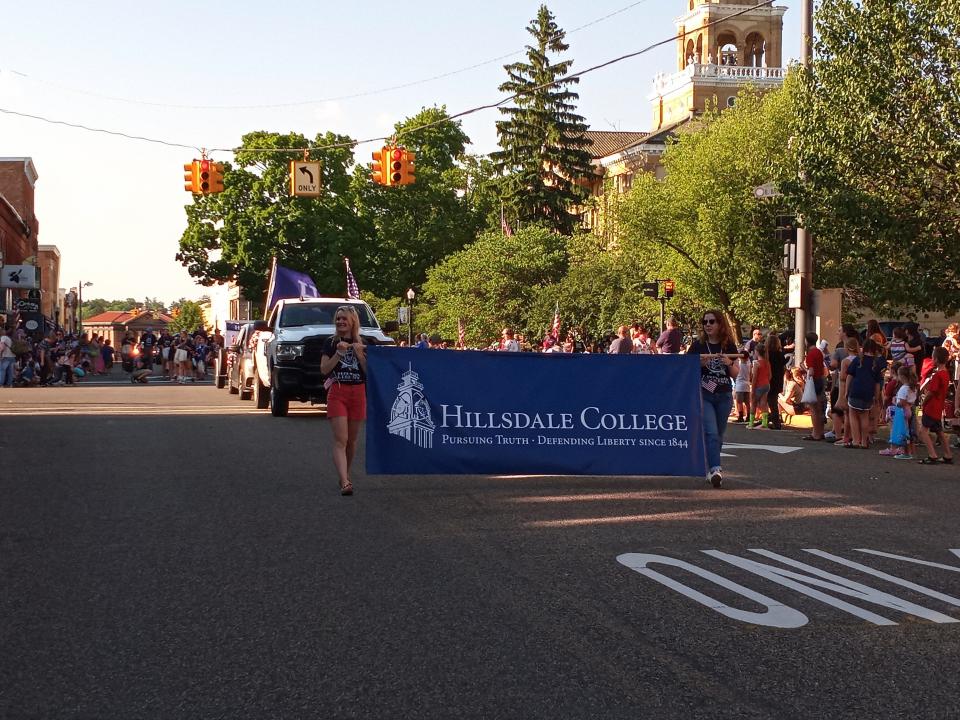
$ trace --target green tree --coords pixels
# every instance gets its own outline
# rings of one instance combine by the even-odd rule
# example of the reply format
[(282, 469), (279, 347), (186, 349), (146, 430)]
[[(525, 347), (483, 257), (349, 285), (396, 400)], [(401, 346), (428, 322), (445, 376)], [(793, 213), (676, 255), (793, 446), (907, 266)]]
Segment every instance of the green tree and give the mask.
[(860, 304), (893, 313), (899, 308), (953, 311), (960, 305), (960, 202), (960, 32), (960, 5), (954, 0), (889, 0), (885, 2), (861, 2), (854, 0), (822, 0), (817, 17), (816, 62), (800, 76), (794, 132), (800, 172), (785, 175), (782, 185), (795, 201), (815, 239), (815, 281), (820, 287), (847, 286)]
[(565, 239), (542, 227), (527, 226), (510, 237), (496, 231), (489, 231), (480, 235), (477, 240), (430, 269), (423, 289), (427, 305), (418, 310), (417, 328), (423, 331), (435, 331), (447, 338), (457, 338), (459, 318), (464, 320), (468, 345), (484, 345), (497, 338), (505, 325), (525, 333), (536, 334), (542, 332), (543, 317), (532, 309), (538, 292), (563, 276), (567, 266)]
[[(201, 284), (210, 285), (218, 282), (237, 281), (248, 298), (265, 294), (273, 256), (281, 264), (309, 273), (323, 293), (343, 292), (344, 280), (343, 257), (353, 249), (367, 245), (366, 229), (356, 215), (349, 171), (354, 162), (351, 138), (331, 133), (316, 136), (311, 143), (302, 135), (291, 133), (284, 135), (259, 131), (244, 135), (242, 145), (235, 153), (236, 166), (226, 165), (224, 193), (195, 197), (194, 203), (186, 207), (188, 225), (180, 241), (180, 250), (176, 257)], [(293, 197), (289, 193), (289, 161), (297, 155), (284, 149), (314, 146), (309, 159), (321, 162), (322, 197), (318, 198)]]
[(386, 187), (372, 183), (366, 166), (358, 167), (353, 175), (352, 190), (356, 198), (358, 218), (364, 225), (366, 242), (355, 248), (350, 256), (352, 268), (362, 288), (374, 290), (378, 296), (393, 297), (401, 295), (410, 287), (422, 284), (428, 268), (473, 240), (483, 224), (488, 204), (477, 198), (479, 177), (470, 178), (467, 170), (474, 169), (478, 174), (483, 166), (476, 160), (465, 166), (459, 164), (469, 140), (458, 123), (448, 119), (445, 108), (429, 108), (395, 125), (396, 141), (415, 153), (415, 184), (397, 187)]
[(179, 304), (177, 313), (175, 317), (168, 327), (173, 332), (178, 332), (185, 329), (188, 332), (192, 332), (198, 329), (204, 328), (204, 317), (200, 303), (194, 301), (182, 300)]
[(565, 32), (560, 29), (546, 5), (541, 5), (537, 15), (527, 28), (534, 40), (527, 48), (527, 61), (505, 66), (509, 79), (498, 88), (515, 96), (513, 106), (500, 109), (509, 119), (496, 122), (501, 150), (490, 154), (498, 169), (505, 174), (503, 189), (504, 199), (510, 208), (510, 220), (518, 219), (521, 223), (540, 222), (563, 234), (570, 235), (580, 219), (574, 207), (585, 199), (587, 193), (575, 180), (593, 175), (589, 154), (585, 149), (590, 144), (584, 135), (587, 127), (582, 116), (575, 113), (575, 102), (579, 96), (568, 88), (580, 82), (578, 77), (566, 77), (572, 65), (572, 59), (552, 63), (548, 55), (567, 51), (569, 47), (564, 41)]
[(786, 277), (781, 269), (782, 247), (774, 237), (774, 215), (783, 208), (755, 198), (754, 188), (776, 176), (792, 163), (787, 147), (792, 108), (790, 92), (785, 89), (761, 95), (744, 91), (733, 109), (707, 114), (666, 149), (662, 160), (667, 172), (662, 182), (647, 173), (635, 176), (632, 188), (616, 211), (623, 258), (636, 257), (636, 270), (646, 277), (677, 279), (677, 306), (718, 307), (736, 327), (742, 321), (773, 326), (786, 322)]

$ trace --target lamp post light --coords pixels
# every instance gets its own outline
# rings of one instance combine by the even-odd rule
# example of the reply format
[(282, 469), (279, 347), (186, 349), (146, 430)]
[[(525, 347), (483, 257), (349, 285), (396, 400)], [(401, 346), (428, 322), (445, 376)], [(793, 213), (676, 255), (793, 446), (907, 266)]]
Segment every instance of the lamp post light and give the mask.
[(415, 291), (411, 288), (406, 292), (406, 297), (408, 301), (408, 346), (413, 347), (413, 305), (415, 297)]
[(83, 322), (82, 317), (82, 293), (83, 287), (89, 287), (94, 284), (91, 282), (78, 282), (78, 312), (77, 316), (78, 320), (77, 325), (77, 332), (78, 338), (82, 333)]

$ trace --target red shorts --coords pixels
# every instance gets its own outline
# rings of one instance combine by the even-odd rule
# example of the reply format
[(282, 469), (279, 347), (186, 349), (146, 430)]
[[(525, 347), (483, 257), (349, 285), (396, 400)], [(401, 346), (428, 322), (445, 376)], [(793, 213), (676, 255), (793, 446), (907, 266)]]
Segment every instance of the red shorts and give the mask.
[(327, 418), (345, 417), (349, 420), (366, 420), (366, 401), (364, 384), (346, 384), (334, 383), (329, 389), (327, 397)]

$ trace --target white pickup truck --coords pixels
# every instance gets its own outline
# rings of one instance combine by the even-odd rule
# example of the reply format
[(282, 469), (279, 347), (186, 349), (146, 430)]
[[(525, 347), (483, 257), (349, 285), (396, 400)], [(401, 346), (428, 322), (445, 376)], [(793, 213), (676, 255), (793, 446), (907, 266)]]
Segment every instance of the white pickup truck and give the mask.
[(336, 298), (281, 299), (273, 309), (268, 320), (268, 327), (257, 334), (254, 361), (253, 396), (257, 407), (263, 409), (269, 407), (273, 416), (281, 417), (287, 414), (290, 400), (314, 403), (326, 403), (326, 392), (320, 366), (323, 343), (335, 333), (334, 316), (337, 308), (344, 305), (356, 307), (360, 320), (362, 341), (367, 344), (394, 345), (395, 341), (383, 331), (370, 307), (364, 301)]

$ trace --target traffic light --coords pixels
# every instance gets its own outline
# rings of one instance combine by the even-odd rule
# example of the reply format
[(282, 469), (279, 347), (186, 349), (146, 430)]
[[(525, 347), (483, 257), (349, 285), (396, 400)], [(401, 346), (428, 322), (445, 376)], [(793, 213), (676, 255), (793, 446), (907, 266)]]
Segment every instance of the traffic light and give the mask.
[(223, 164), (218, 162), (209, 162), (209, 169), (210, 173), (209, 180), (209, 193), (219, 193), (224, 191), (223, 170)]
[(210, 192), (211, 167), (212, 163), (207, 158), (196, 162), (198, 166), (198, 179), (197, 184), (198, 190), (194, 191), (205, 194)]
[(200, 193), (198, 176), (199, 170), (199, 161), (195, 160), (190, 163), (183, 165), (184, 169), (184, 184), (185, 190), (196, 194)]
[(401, 185), (403, 179), (404, 157), (405, 149), (398, 147), (387, 148), (388, 154), (388, 171), (387, 173), (388, 185)]
[(413, 161), (415, 158), (415, 154), (405, 149), (402, 149), (402, 167), (401, 171), (402, 177), (399, 184), (405, 185), (414, 183), (416, 178), (414, 173), (415, 169), (415, 165)]
[(775, 219), (776, 225), (775, 236), (778, 241), (785, 245), (789, 243), (797, 243), (797, 234), (796, 219), (794, 215), (778, 215)]
[(675, 293), (675, 281), (671, 280), (664, 280), (664, 296), (667, 298), (672, 298)]
[(372, 155), (373, 161), (370, 165), (371, 175), (373, 181), (378, 184), (385, 185), (390, 184), (386, 181), (385, 170), (385, 157), (389, 149), (385, 147), (378, 150), (373, 151)]

